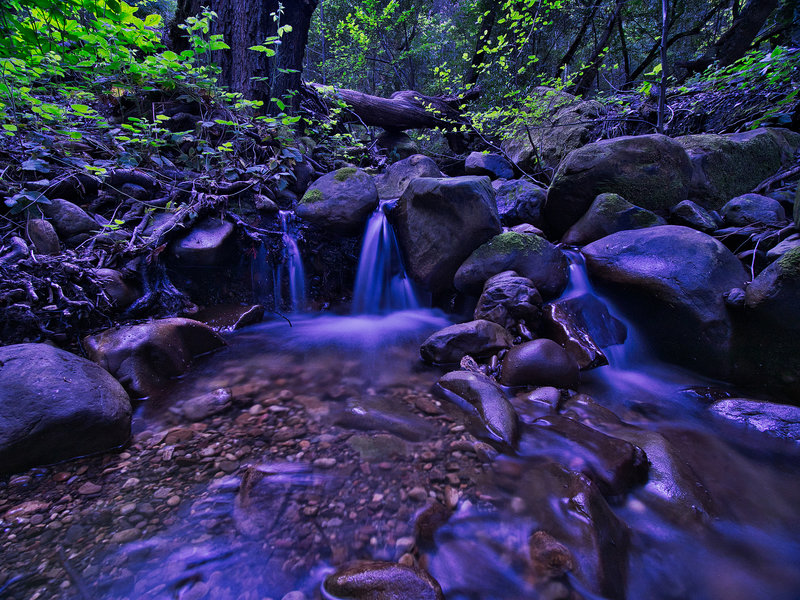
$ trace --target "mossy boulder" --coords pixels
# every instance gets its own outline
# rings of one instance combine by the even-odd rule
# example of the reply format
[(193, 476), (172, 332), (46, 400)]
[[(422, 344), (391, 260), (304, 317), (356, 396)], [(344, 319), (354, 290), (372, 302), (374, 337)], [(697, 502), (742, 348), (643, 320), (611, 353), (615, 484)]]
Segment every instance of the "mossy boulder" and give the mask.
[[(581, 101), (567, 93), (550, 90), (537, 94), (542, 111), (541, 118), (533, 117), (511, 137), (503, 142), (502, 149), (511, 160), (522, 169), (529, 172), (544, 170), (554, 172), (565, 156), (595, 139), (595, 122), (605, 111), (603, 105), (594, 100)], [(539, 88), (540, 91), (548, 88)]]
[(352, 236), (361, 233), (369, 217), (378, 205), (378, 193), (372, 177), (360, 169), (345, 167), (325, 175), (314, 182), (305, 193), (296, 208), (296, 213), (299, 218), (320, 228), (343, 235)]
[(521, 276), (529, 279), (545, 299), (557, 297), (566, 287), (568, 279), (567, 270), (568, 264), (563, 252), (542, 237), (512, 232), (506, 232), (496, 236), (476, 249), (459, 268), (455, 277), (455, 285), (458, 290), (467, 293), (476, 294), (480, 293), (486, 281), (491, 277), (505, 271), (514, 271)]
[(751, 131), (731, 134), (704, 134), (684, 136), (675, 139), (688, 152), (693, 168), (688, 197), (704, 207), (716, 210), (732, 198), (749, 192), (765, 179), (779, 170), (783, 164), (790, 162), (800, 141), (797, 134), (778, 128), (762, 128)]
[(581, 218), (598, 195), (604, 193), (619, 194), (632, 204), (653, 211), (666, 210), (686, 199), (692, 171), (690, 160), (683, 147), (666, 136), (655, 134), (642, 136), (627, 136), (592, 143), (572, 152), (564, 159), (554, 177), (548, 193), (544, 213), (547, 229), (555, 237), (560, 237), (576, 222)]
[(451, 289), (456, 271), (473, 250), (499, 233), (501, 229), (495, 202), (495, 194), (487, 177), (431, 178), (414, 178), (389, 214), (403, 254), (408, 272), (415, 281), (434, 293)]
[(639, 230), (622, 231), (603, 238), (582, 248), (588, 272), (591, 279), (606, 288), (640, 327), (655, 347), (656, 352), (666, 360), (683, 364), (703, 373), (721, 376), (729, 375), (732, 367), (733, 327), (723, 296), (733, 288), (743, 288), (748, 276), (736, 256), (719, 241), (705, 234), (685, 227), (668, 225)]
[(800, 248), (794, 248), (785, 253), (759, 274), (746, 290), (746, 307), (760, 319), (772, 321), (777, 327), (787, 327), (800, 332), (800, 268)]
[(598, 195), (587, 211), (564, 235), (561, 242), (568, 245), (581, 246), (616, 232), (626, 230), (639, 229), (667, 224), (665, 220), (652, 212), (632, 204), (617, 194), (606, 193)]

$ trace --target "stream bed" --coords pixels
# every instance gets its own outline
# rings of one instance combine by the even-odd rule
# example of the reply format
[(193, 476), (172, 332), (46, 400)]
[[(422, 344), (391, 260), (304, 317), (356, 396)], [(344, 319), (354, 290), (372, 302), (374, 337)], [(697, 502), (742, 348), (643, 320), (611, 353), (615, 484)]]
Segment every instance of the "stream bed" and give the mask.
[[(797, 599), (800, 589), (800, 449), (798, 445), (715, 418), (706, 408), (715, 399), (737, 397), (735, 389), (647, 359), (646, 348), (630, 327), (626, 344), (609, 350), (611, 364), (585, 373), (578, 393), (507, 390), (522, 424), (516, 451), (493, 447), (476, 417), (431, 392), (442, 371), (419, 361), (419, 344), (428, 334), (451, 323), (441, 312), (408, 309), (386, 315), (300, 316), (259, 324), (227, 335), (227, 348), (201, 359), (187, 375), (138, 408), (132, 445), (123, 452), (33, 470), (10, 479), (4, 490), (1, 598), (230, 599), (334, 598), (320, 587), (334, 567), (359, 558), (422, 565), (439, 582), (447, 600), (543, 598), (720, 599)], [(197, 417), (209, 397), (225, 399), (215, 414)]]

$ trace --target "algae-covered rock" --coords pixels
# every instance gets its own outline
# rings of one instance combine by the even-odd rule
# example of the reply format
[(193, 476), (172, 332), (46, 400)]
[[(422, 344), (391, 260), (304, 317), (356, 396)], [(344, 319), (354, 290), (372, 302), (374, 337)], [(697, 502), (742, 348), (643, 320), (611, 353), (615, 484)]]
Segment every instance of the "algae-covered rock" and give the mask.
[(568, 245), (579, 246), (587, 244), (618, 231), (646, 228), (666, 224), (665, 220), (652, 212), (632, 204), (617, 194), (606, 193), (598, 195), (587, 211), (564, 235), (561, 242)]
[(761, 128), (752, 131), (730, 134), (704, 134), (684, 136), (675, 139), (686, 150), (691, 160), (693, 172), (689, 189), (689, 198), (706, 208), (717, 209), (732, 198), (750, 192), (761, 182), (778, 171), (782, 165), (791, 160), (797, 144), (793, 136), (778, 128)]
[(525, 180), (510, 180), (503, 183), (497, 187), (496, 198), (498, 212), (502, 223), (506, 226), (512, 226), (525, 223), (541, 228), (543, 226), (542, 211), (548, 192), (543, 188)]
[(511, 270), (531, 280), (544, 298), (556, 297), (565, 289), (568, 279), (567, 272), (568, 264), (563, 252), (542, 237), (511, 232), (506, 232), (496, 236), (475, 250), (460, 267), (455, 277), (455, 287), (461, 291), (475, 294), (479, 293), (487, 279), (499, 273)]
[(298, 218), (330, 231), (344, 235), (354, 235), (360, 233), (370, 215), (378, 205), (378, 193), (372, 177), (360, 169), (345, 167), (325, 175), (314, 182), (305, 193), (296, 208)]
[(546, 224), (553, 235), (559, 237), (571, 226), (580, 219), (598, 195), (604, 193), (617, 193), (634, 205), (650, 210), (666, 210), (686, 199), (692, 172), (689, 158), (682, 146), (664, 135), (654, 135), (620, 137), (589, 144), (570, 153), (561, 163), (550, 187), (544, 212)]

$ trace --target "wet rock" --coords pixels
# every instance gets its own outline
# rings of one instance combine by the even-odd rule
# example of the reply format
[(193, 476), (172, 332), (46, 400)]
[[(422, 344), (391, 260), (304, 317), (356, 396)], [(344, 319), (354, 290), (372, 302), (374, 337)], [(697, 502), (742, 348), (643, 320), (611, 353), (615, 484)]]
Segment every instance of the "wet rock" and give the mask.
[(101, 288), (111, 302), (114, 307), (121, 310), (126, 308), (135, 302), (140, 296), (139, 292), (126, 282), (122, 274), (118, 271), (104, 268), (94, 270), (93, 274)]
[(438, 387), (457, 396), (476, 409), (488, 431), (494, 438), (510, 446), (515, 444), (519, 435), (517, 414), (499, 386), (494, 381), (483, 375), (469, 371), (453, 371), (443, 376), (437, 383)]
[(147, 323), (107, 330), (84, 339), (83, 345), (88, 357), (98, 363), (115, 376), (133, 396), (149, 396), (163, 387), (167, 379), (185, 373), (195, 357), (226, 345), (222, 338), (207, 325), (186, 318), (170, 318), (157, 320)]
[(717, 209), (732, 198), (749, 192), (765, 179), (779, 170), (782, 163), (790, 160), (793, 150), (782, 130), (763, 128), (747, 132), (721, 135), (715, 134), (690, 135), (676, 138), (676, 142), (683, 146), (691, 159), (692, 174), (688, 197), (706, 208)]
[(274, 200), (264, 195), (258, 194), (253, 196), (254, 207), (255, 205), (256, 210), (269, 215), (273, 215), (279, 212), (279, 207)]
[(181, 265), (190, 266), (218, 266), (224, 263), (233, 240), (234, 226), (227, 220), (216, 218), (207, 218), (193, 225), (190, 232), (173, 243), (170, 249), (172, 255)]
[(545, 189), (526, 180), (512, 180), (504, 182), (496, 188), (496, 200), (498, 211), (502, 224), (506, 226), (512, 226), (525, 223), (533, 225), (539, 228), (543, 227), (542, 210), (547, 194)]
[(628, 335), (623, 323), (611, 316), (606, 305), (595, 296), (585, 294), (577, 297), (554, 301), (544, 307), (544, 315), (542, 331), (546, 336), (560, 344), (578, 363), (582, 371), (608, 364), (607, 359), (601, 349), (606, 347), (623, 343)]
[(604, 106), (595, 100), (581, 101), (568, 93), (540, 87), (533, 91), (540, 99), (540, 103), (548, 117), (542, 121), (535, 120), (519, 130), (502, 144), (503, 151), (522, 169), (528, 172), (546, 171), (553, 172), (568, 153), (577, 149), (592, 141), (595, 120), (605, 112)]
[(731, 370), (732, 324), (724, 300), (724, 294), (736, 287), (744, 287), (746, 274), (741, 264), (727, 248), (710, 236), (688, 228), (668, 225), (641, 230), (617, 232), (583, 248), (588, 272), (593, 279), (599, 281), (623, 303), (628, 312), (656, 344), (656, 350), (664, 359), (679, 362), (702, 372), (721, 375)]
[(374, 561), (359, 561), (342, 567), (326, 578), (323, 585), (325, 594), (337, 599), (349, 600), (445, 600), (440, 586), (428, 573), (417, 568), (388, 562)]
[(511, 337), (505, 329), (496, 323), (484, 320), (476, 320), (447, 327), (434, 333), (423, 342), (420, 349), (420, 353), (424, 361), (440, 364), (458, 363), (465, 355), (478, 356), (487, 356), (511, 346)]
[(399, 198), (405, 191), (410, 181), (420, 177), (427, 177), (440, 178), (444, 176), (431, 158), (420, 154), (414, 154), (389, 166), (385, 173), (375, 178), (375, 182), (379, 198), (384, 199)]
[(710, 233), (716, 230), (720, 224), (709, 211), (691, 200), (685, 200), (674, 206), (670, 211), (670, 223), (677, 225), (689, 227), (705, 233)]
[(562, 251), (546, 240), (538, 236), (507, 232), (496, 236), (476, 249), (460, 266), (455, 276), (455, 287), (461, 291), (474, 294), (479, 294), (487, 279), (499, 273), (511, 270), (531, 280), (544, 299), (556, 297), (565, 289), (568, 280), (567, 269), (567, 261)]
[[(548, 448), (551, 452), (555, 449), (572, 470), (581, 471), (596, 483), (601, 493), (607, 496), (617, 496), (629, 492), (633, 487), (644, 484), (647, 480), (648, 470), (648, 460), (641, 448), (627, 441), (606, 434), (561, 415), (550, 415), (533, 421), (530, 438), (526, 437), (520, 444), (520, 452), (540, 452), (542, 448)], [(554, 437), (562, 438), (557, 441)]]
[(756, 278), (746, 289), (746, 306), (759, 320), (770, 321), (777, 327), (787, 327), (795, 331), (800, 330), (800, 312), (796, 309), (800, 304), (800, 248), (796, 248), (787, 252), (763, 271)]
[(534, 330), (538, 327), (541, 314), (542, 298), (531, 280), (525, 277), (520, 277), (515, 271), (505, 271), (489, 278), (485, 284), (474, 313), (474, 319), (479, 320), (487, 320), (498, 324), (506, 329), (520, 322), (524, 322), (529, 329)]
[(738, 227), (753, 224), (781, 225), (786, 221), (785, 211), (779, 202), (771, 198), (757, 194), (745, 194), (732, 199), (722, 207), (721, 212), (725, 225)]
[(558, 578), (575, 568), (575, 563), (569, 549), (545, 531), (540, 530), (532, 533), (529, 539), (529, 551), (532, 571), (536, 580), (540, 581), (546, 579)]
[(507, 354), (502, 363), (501, 372), (501, 381), (504, 385), (513, 386), (529, 385), (576, 389), (580, 380), (578, 363), (567, 351), (554, 341), (547, 339), (538, 339), (513, 347)]
[(766, 255), (768, 259), (773, 260), (777, 259), (790, 250), (800, 247), (800, 234), (794, 234), (789, 236), (774, 247), (769, 250)]
[(116, 380), (100, 367), (85, 359), (45, 344), (19, 344), (0, 347), (0, 472), (18, 471), (31, 466), (55, 462), (111, 449), (124, 444), (130, 436), (131, 408), (128, 396)]
[[(373, 434), (371, 435), (354, 435), (347, 439), (347, 445), (356, 451), (359, 455), (362, 461), (371, 462), (379, 462), (406, 456), (407, 450), (407, 445), (405, 441), (396, 436), (388, 434)], [(414, 490), (410, 490), (409, 496)]]
[(30, 219), (26, 225), (26, 232), (37, 253), (47, 255), (55, 255), (60, 253), (60, 245), (57, 233), (51, 223), (43, 219)]
[(413, 179), (389, 215), (405, 258), (408, 271), (413, 279), (435, 293), (450, 289), (456, 271), (473, 250), (499, 233), (501, 229), (492, 187), (486, 177), (424, 178)]
[(378, 432), (382, 431), (391, 434), (408, 441), (418, 442), (430, 439), (434, 434), (434, 430), (429, 421), (419, 416), (402, 404), (392, 403), (376, 398), (363, 398), (359, 400), (354, 399), (348, 400), (344, 407), (338, 407), (333, 410), (335, 424), (356, 430)]
[(800, 444), (800, 407), (738, 398), (732, 398), (717, 402), (711, 406), (710, 410), (721, 417), (741, 424), (745, 426), (773, 436)]
[(96, 231), (100, 229), (99, 225), (82, 209), (76, 205), (64, 199), (56, 198), (46, 205), (43, 205), (42, 210), (45, 216), (49, 219), (59, 236), (63, 239), (67, 239), (78, 235)]
[(527, 513), (537, 524), (538, 528), (568, 548), (573, 560), (573, 575), (591, 592), (609, 598), (625, 598), (627, 559), (630, 542), (630, 534), (627, 527), (613, 512), (595, 484), (586, 476), (554, 463), (544, 462), (527, 468), (521, 473), (515, 470), (506, 473), (501, 470), (496, 476), (501, 487), (508, 478), (527, 508)]
[(567, 229), (580, 219), (598, 195), (604, 193), (619, 194), (632, 204), (650, 210), (666, 210), (686, 199), (691, 175), (691, 165), (687, 154), (679, 144), (663, 135), (653, 135), (621, 137), (592, 143), (570, 153), (561, 163), (550, 187), (545, 208), (545, 219), (549, 229), (554, 236), (561, 237)]
[(199, 421), (211, 416), (225, 411), (230, 407), (233, 397), (230, 390), (226, 388), (220, 388), (209, 393), (189, 399), (181, 407), (181, 411), (184, 417), (191, 421)]
[(488, 176), (491, 180), (500, 179), (511, 179), (514, 175), (514, 168), (512, 164), (501, 155), (478, 152), (472, 152), (467, 157), (465, 161), (465, 175)]
[(312, 183), (301, 199), (296, 209), (296, 213), (299, 218), (323, 229), (346, 235), (355, 235), (360, 234), (367, 220), (378, 204), (378, 193), (372, 177), (360, 169), (352, 168), (342, 168), (323, 176)]
[(392, 162), (402, 160), (419, 153), (419, 147), (406, 133), (398, 131), (390, 131), (384, 130), (378, 137), (376, 141), (376, 145)]
[(665, 220), (648, 210), (635, 206), (617, 194), (607, 193), (598, 195), (587, 211), (564, 235), (560, 241), (564, 244), (575, 246), (582, 246), (619, 231), (645, 228), (666, 224)]
[(265, 308), (261, 305), (240, 306), (238, 305), (217, 305), (219, 306), (208, 307), (192, 315), (195, 320), (205, 323), (218, 332), (237, 330), (255, 324), (260, 323), (263, 319)]

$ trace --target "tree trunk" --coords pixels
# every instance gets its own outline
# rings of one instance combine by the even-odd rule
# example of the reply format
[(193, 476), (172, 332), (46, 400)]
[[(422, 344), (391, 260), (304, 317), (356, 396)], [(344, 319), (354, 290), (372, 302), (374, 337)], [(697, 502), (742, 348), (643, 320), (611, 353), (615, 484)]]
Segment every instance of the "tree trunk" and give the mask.
[[(211, 34), (222, 34), (225, 42), (230, 46), (229, 50), (213, 52), (212, 60), (221, 67), (219, 82), (234, 91), (243, 93), (246, 98), (263, 101), (267, 112), (277, 112), (277, 107), (269, 101), (274, 97), (285, 102), (289, 110), (294, 111), (299, 107), (299, 97), (296, 92), (300, 89), (303, 60), (312, 15), (319, 0), (296, 0), (282, 4), (285, 12), (278, 16), (279, 0), (179, 0), (175, 20), (179, 23), (187, 17), (200, 14), (202, 5), (207, 5), (219, 15), (212, 24)], [(278, 26), (291, 25), (291, 30), (284, 33), (280, 40), (280, 44), (267, 46), (276, 51), (275, 57), (268, 57), (266, 53), (247, 50), (252, 46), (263, 44), (268, 37), (277, 35)], [(182, 32), (173, 26), (172, 33), (173, 44), (178, 48), (185, 48), (187, 44)]]
[(724, 67), (733, 63), (744, 55), (750, 47), (761, 29), (769, 17), (778, 6), (779, 0), (748, 0), (747, 4), (743, 7), (729, 29), (721, 35), (705, 55), (698, 59), (686, 63), (686, 67), (692, 72), (702, 71), (716, 61), (719, 67)]
[(313, 83), (306, 83), (303, 90), (309, 98), (314, 100), (316, 109), (333, 105), (332, 99), (343, 101), (348, 106), (339, 118), (342, 122), (359, 123), (369, 127), (374, 126), (396, 131), (421, 128), (433, 128), (452, 129), (466, 123), (461, 113), (457, 107), (466, 100), (476, 97), (480, 92), (478, 88), (474, 88), (464, 95), (456, 97), (436, 96), (427, 96), (414, 91), (397, 91), (389, 98), (379, 97), (348, 89), (332, 88)]
[(591, 7), (567, 51), (562, 58), (557, 68), (557, 76), (561, 76), (561, 74), (570, 64), (578, 50), (584, 42), (586, 32), (603, 0), (597, 0)]
[(496, 2), (484, 0), (478, 5), (484, 16), (481, 20), (471, 63), (464, 80), (465, 86), (468, 89), (474, 86), (477, 82), (484, 64), (485, 53), (483, 51), (485, 45), (491, 37), (496, 20), (497, 12), (500, 7)]
[(583, 95), (591, 89), (594, 79), (598, 74), (607, 53), (604, 51), (611, 38), (614, 31), (614, 27), (626, 0), (616, 0), (613, 12), (607, 21), (602, 34), (596, 45), (592, 57), (587, 61), (589, 65), (580, 78), (570, 91), (577, 95)]

